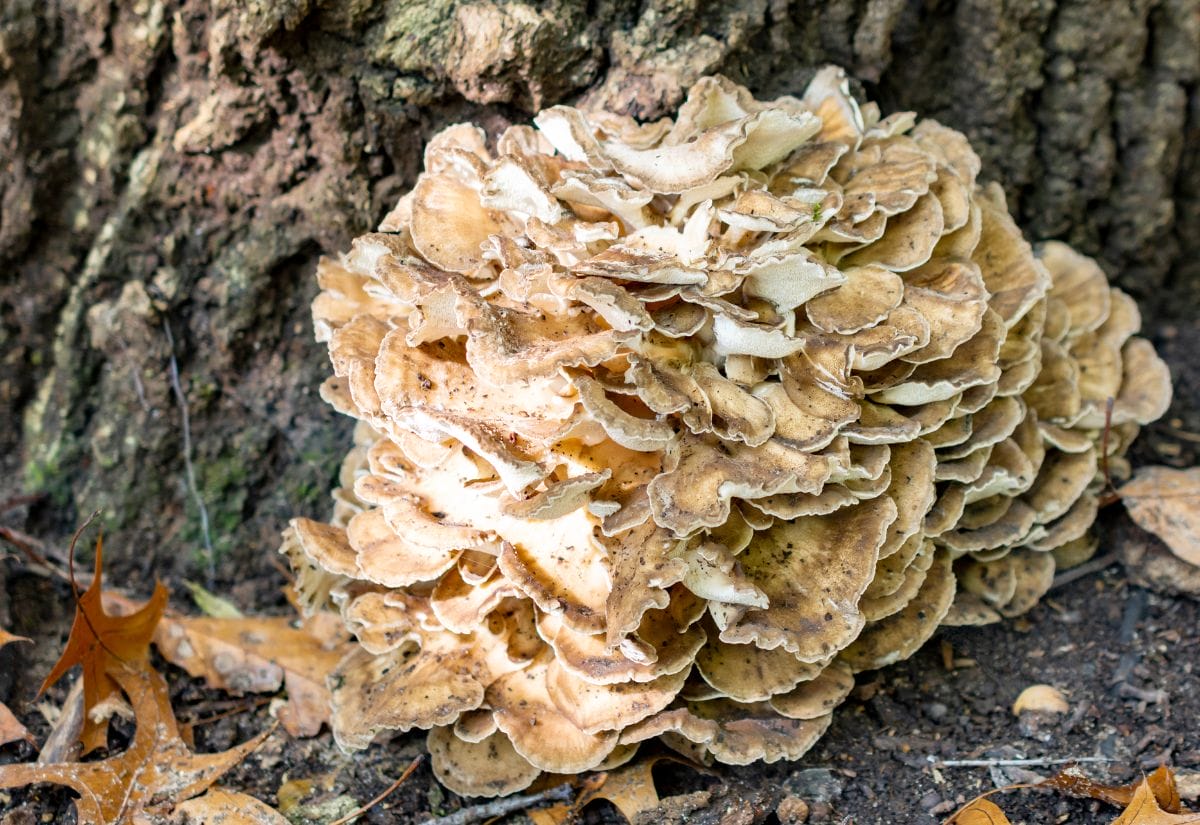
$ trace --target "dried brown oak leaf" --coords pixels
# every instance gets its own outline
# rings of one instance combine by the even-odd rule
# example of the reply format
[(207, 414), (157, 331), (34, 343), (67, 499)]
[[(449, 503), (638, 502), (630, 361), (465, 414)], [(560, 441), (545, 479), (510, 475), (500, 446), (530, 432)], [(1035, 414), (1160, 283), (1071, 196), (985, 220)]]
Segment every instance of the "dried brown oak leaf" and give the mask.
[(946, 825), (1010, 825), (1010, 821), (999, 806), (987, 799), (979, 798), (971, 802), (959, 811), (947, 821)]
[(1148, 778), (1138, 785), (1127, 807), (1118, 819), (1112, 825), (1197, 825), (1200, 821), (1200, 813), (1183, 811), (1177, 812), (1164, 811), (1156, 796), (1156, 792)]
[(1158, 806), (1167, 813), (1179, 813), (1181, 809), (1181, 800), (1173, 772), (1167, 765), (1161, 765), (1153, 772), (1139, 781), (1126, 785), (1116, 786), (1099, 783), (1089, 778), (1076, 766), (1072, 764), (1038, 785), (1053, 788), (1075, 797), (1094, 799), (1118, 806), (1130, 806), (1139, 788), (1144, 785), (1148, 786)]
[[(0, 703), (0, 746), (20, 740), (24, 740), (35, 745), (35, 741), (24, 726), (4, 703)], [(15, 635), (0, 627), (0, 648), (14, 642), (31, 642), (28, 638)]]
[(139, 821), (139, 817), (176, 804), (202, 792), (228, 770), (239, 763), (265, 739), (269, 731), (229, 750), (212, 754), (194, 754), (180, 737), (165, 678), (146, 667), (129, 668), (114, 666), (107, 674), (132, 704), (137, 727), (133, 739), (125, 752), (98, 762), (45, 764), (14, 764), (0, 767), (0, 788), (11, 788), (40, 783), (48, 783), (68, 786), (80, 795), (75, 804), (81, 825), (111, 825)]
[(1200, 568), (1200, 467), (1181, 470), (1158, 466), (1140, 468), (1132, 479), (1120, 487), (1119, 493), (1131, 517), (1141, 528), (1158, 536), (1181, 560)]
[(252, 796), (239, 792), (213, 787), (205, 794), (182, 803), (176, 807), (170, 820), (171, 825), (287, 825), (288, 821), (283, 815)]
[(106, 744), (108, 718), (94, 719), (90, 710), (119, 691), (118, 681), (112, 672), (121, 668), (146, 666), (150, 641), (167, 604), (168, 592), (161, 582), (157, 583), (149, 601), (137, 611), (127, 615), (114, 616), (104, 612), (102, 587), (103, 537), (97, 540), (95, 555), (95, 571), (91, 585), (84, 592), (76, 594), (76, 612), (65, 649), (42, 685), (39, 693), (43, 692), (77, 664), (82, 668), (85, 717), (81, 737), (85, 754)]
[(284, 730), (294, 736), (314, 736), (329, 719), (329, 693), (325, 680), (348, 650), (335, 641), (325, 641), (284, 617), (248, 618), (168, 617), (162, 620), (154, 636), (155, 644), (166, 659), (195, 677), (204, 678), (209, 686), (238, 693), (266, 693), (286, 689), (289, 703), (277, 713)]

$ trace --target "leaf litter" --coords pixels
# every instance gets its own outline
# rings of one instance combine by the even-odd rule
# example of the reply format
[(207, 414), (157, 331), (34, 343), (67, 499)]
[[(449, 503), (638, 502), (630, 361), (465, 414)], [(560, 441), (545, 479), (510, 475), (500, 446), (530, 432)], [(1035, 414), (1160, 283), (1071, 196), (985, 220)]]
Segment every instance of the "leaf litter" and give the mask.
[[(138, 825), (162, 820), (161, 815), (209, 788), (228, 770), (242, 761), (270, 735), (270, 729), (229, 750), (208, 754), (195, 754), (183, 739), (171, 705), (167, 682), (149, 663), (149, 644), (167, 605), (168, 591), (158, 582), (148, 603), (123, 615), (107, 613), (101, 587), (103, 556), (102, 540), (97, 542), (94, 577), (90, 586), (80, 593), (74, 577), (73, 552), (77, 531), (70, 558), (70, 581), (77, 609), (65, 649), (42, 686), (43, 691), (77, 665), (81, 668), (85, 718), (79, 734), (86, 753), (106, 745), (108, 712), (121, 706), (121, 696), (128, 700), (135, 725), (133, 737), (125, 751), (100, 760), (84, 762), (22, 763), (0, 766), (0, 788), (14, 788), (43, 783), (66, 786), (80, 794), (74, 805), (81, 825)], [(224, 822), (257, 821), (230, 819), (235, 810), (225, 812)], [(6, 632), (0, 641), (14, 641)]]
[[(21, 740), (35, 744), (35, 740), (25, 727), (5, 704), (0, 701), (0, 746)], [(13, 642), (32, 642), (28, 638), (15, 635), (0, 627), (0, 649)]]
[(115, 696), (119, 696), (119, 683), (113, 672), (122, 667), (148, 667), (148, 645), (167, 604), (168, 590), (158, 581), (149, 602), (127, 617), (111, 615), (104, 610), (102, 588), (103, 538), (97, 540), (95, 555), (95, 574), (89, 587), (80, 594), (74, 578), (73, 560), (78, 531), (72, 541), (70, 555), (71, 565), (70, 580), (76, 603), (76, 611), (65, 649), (40, 688), (39, 696), (77, 664), (82, 669), (84, 704), (84, 719), (81, 740), (85, 754), (105, 745), (107, 740), (108, 718), (92, 714), (95, 708)]
[(1011, 821), (1000, 806), (988, 797), (1014, 790), (1037, 788), (1056, 790), (1069, 796), (1099, 801), (1125, 809), (1111, 825), (1188, 825), (1200, 822), (1200, 813), (1187, 811), (1183, 808), (1174, 772), (1167, 766), (1161, 765), (1155, 771), (1136, 782), (1125, 785), (1109, 785), (1092, 780), (1072, 764), (1053, 776), (1040, 782), (1008, 785), (982, 794), (969, 802), (945, 821), (943, 825), (1011, 825)]
[(1121, 486), (1119, 493), (1131, 518), (1141, 528), (1158, 536), (1179, 559), (1193, 566), (1200, 566), (1200, 467), (1181, 470), (1160, 466), (1152, 466), (1139, 469), (1132, 480)]

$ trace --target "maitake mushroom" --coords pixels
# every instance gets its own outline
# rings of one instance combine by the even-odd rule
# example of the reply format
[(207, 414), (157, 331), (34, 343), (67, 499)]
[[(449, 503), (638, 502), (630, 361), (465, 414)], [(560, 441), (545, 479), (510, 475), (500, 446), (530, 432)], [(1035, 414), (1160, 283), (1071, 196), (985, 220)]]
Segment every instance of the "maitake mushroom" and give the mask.
[(823, 69), (802, 96), (762, 102), (720, 76), (699, 81), (674, 119), (642, 124), (623, 116), (556, 106), (490, 140), (475, 125), (454, 125), (431, 139), (417, 186), (339, 261), (322, 261), (313, 319), (335, 366), (321, 396), (362, 423), (343, 469), (332, 525), (296, 518), (284, 540), (305, 606), (337, 608), (361, 643), (334, 679), (333, 733), (349, 749), (411, 727), (427, 729), (435, 773), (453, 791), (476, 796), (526, 788), (541, 771), (572, 773), (620, 763), (651, 736), (698, 758), (732, 763), (797, 758), (813, 744), (853, 685), (853, 674), (910, 656), (941, 624), (985, 623), (1028, 610), (1048, 588), (1056, 567), (1086, 559), (1098, 500), (1102, 444), (1114, 473), (1139, 426), (1163, 414), (1171, 392), (1167, 370), (1138, 331), (1138, 309), (1091, 260), (1054, 241), (1032, 250), (1009, 215), (1000, 187), (976, 182), (981, 163), (962, 135), (938, 123), (856, 102), (840, 69)]

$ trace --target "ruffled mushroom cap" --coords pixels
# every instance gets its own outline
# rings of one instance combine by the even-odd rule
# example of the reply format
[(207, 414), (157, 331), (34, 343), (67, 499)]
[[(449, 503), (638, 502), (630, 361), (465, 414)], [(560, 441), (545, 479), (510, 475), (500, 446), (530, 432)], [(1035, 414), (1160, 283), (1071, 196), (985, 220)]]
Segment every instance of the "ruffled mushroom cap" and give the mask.
[(542, 771), (571, 773), (619, 763), (654, 736), (696, 758), (735, 763), (797, 757), (812, 745), (853, 685), (852, 673), (910, 656), (940, 625), (982, 624), (1026, 611), (1044, 594), (1057, 568), (1083, 560), (1096, 546), (1088, 531), (1098, 509), (1100, 450), (1116, 473), (1139, 426), (1162, 414), (1170, 398), (1169, 374), (1139, 330), (1138, 308), (1091, 261), (1056, 241), (1032, 248), (1012, 219), (999, 186), (978, 184), (981, 162), (961, 133), (906, 112), (882, 118), (876, 105), (856, 102), (842, 70), (823, 68), (802, 96), (762, 101), (723, 77), (699, 80), (674, 118), (641, 125), (626, 117), (557, 105), (495, 137), (464, 123), (431, 138), (418, 181), (375, 232), (356, 239), (347, 255), (320, 263), (313, 323), (334, 367), (320, 394), (336, 409), (359, 420), (355, 446), (343, 465), (332, 525), (296, 518), (284, 536), (303, 610), (336, 609), (360, 643), (335, 674), (333, 729), (341, 746), (354, 749), (396, 731), (427, 728), (436, 776), (461, 794), (496, 795), (523, 789)]

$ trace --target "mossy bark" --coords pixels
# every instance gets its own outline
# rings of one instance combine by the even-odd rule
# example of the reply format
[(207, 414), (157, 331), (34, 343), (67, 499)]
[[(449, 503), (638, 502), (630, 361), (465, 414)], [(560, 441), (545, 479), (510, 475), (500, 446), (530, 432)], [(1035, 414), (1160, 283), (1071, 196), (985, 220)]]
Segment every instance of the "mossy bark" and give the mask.
[[(423, 140), (446, 123), (471, 119), (495, 131), (555, 102), (581, 100), (653, 118), (668, 112), (699, 75), (720, 71), (766, 95), (795, 91), (825, 61), (846, 65), (885, 109), (912, 108), (967, 132), (1031, 236), (1063, 238), (1094, 255), (1139, 299), (1149, 320), (1191, 322), (1200, 307), (1200, 170), (1195, 148), (1200, 121), (1200, 4), (1195, 0), (742, 0), (733, 3), (692, 0), (508, 0), (127, 0), (8, 0), (0, 8), (0, 497), (43, 492), (40, 502), (3, 517), (60, 543), (81, 513), (103, 507), (114, 564), (127, 576), (204, 577), (211, 544), (217, 577), (249, 601), (270, 575), (277, 533), (290, 514), (322, 514), (351, 427), (320, 403), (315, 390), (327, 369), (323, 348), (313, 343), (308, 313), (315, 261), (373, 225), (416, 177)], [(172, 385), (173, 358), (187, 410), (194, 484), (189, 485), (182, 412)]]

